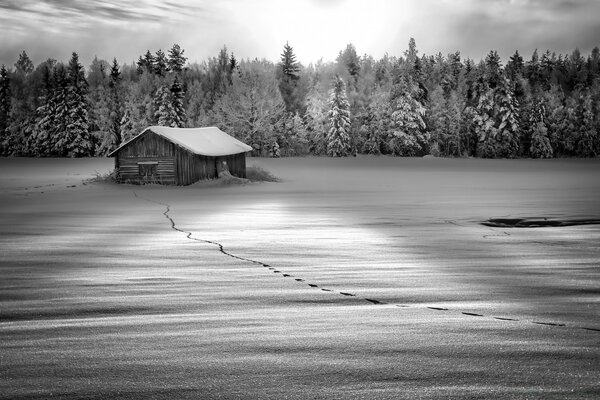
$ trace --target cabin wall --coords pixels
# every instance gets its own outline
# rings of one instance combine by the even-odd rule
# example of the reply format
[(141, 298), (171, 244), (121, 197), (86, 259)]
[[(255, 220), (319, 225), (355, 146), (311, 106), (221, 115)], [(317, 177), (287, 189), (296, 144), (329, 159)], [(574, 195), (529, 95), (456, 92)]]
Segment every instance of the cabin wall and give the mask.
[(182, 148), (177, 147), (176, 152), (176, 160), (178, 167), (178, 184), (183, 185), (188, 185), (197, 181), (207, 179), (213, 179), (217, 177), (215, 158), (194, 154)]
[[(148, 183), (177, 184), (176, 176), (177, 166), (175, 162), (175, 145), (156, 134), (149, 132), (137, 139), (119, 151), (115, 157), (115, 165), (118, 181), (124, 183), (132, 183), (141, 184)], [(155, 165), (145, 169), (154, 171), (154, 174), (143, 176), (140, 175), (140, 164), (151, 165)]]
[(235, 176), (242, 178), (246, 178), (246, 156), (245, 152), (240, 154), (233, 155), (216, 157), (216, 162), (217, 164), (224, 160), (227, 162), (228, 168), (230, 173)]

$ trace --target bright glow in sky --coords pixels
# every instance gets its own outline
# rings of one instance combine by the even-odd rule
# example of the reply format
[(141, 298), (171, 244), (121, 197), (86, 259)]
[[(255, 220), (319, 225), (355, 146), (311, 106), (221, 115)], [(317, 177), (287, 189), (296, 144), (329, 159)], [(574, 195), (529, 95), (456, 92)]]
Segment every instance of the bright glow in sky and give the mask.
[(359, 54), (369, 54), (377, 58), (385, 54), (400, 55), (406, 49), (409, 38), (414, 37), (420, 52), (430, 54), (460, 51), (463, 56), (480, 60), (492, 49), (498, 50), (504, 61), (517, 49), (527, 60), (535, 48), (552, 50), (562, 54), (569, 53), (577, 47), (585, 54), (600, 43), (600, 0), (289, 0), (195, 0), (162, 1), (153, 0), (0, 0), (0, 62), (12, 67), (21, 51), (25, 49), (36, 64), (49, 57), (66, 61), (75, 50), (86, 66), (94, 56), (108, 60), (116, 57), (121, 64), (133, 62), (148, 49), (154, 52), (159, 49), (167, 50), (175, 43), (180, 44), (191, 61), (201, 61), (213, 56), (225, 45), (239, 58), (265, 58), (277, 62), (286, 40), (292, 46), (299, 60), (306, 65), (319, 59), (332, 60), (350, 43), (354, 44)]

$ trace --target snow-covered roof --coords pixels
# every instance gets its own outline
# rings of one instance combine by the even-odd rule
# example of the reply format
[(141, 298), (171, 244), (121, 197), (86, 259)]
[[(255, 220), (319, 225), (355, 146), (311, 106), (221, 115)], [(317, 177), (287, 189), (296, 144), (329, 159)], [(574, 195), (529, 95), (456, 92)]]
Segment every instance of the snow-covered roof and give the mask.
[(237, 154), (251, 151), (252, 147), (247, 145), (216, 127), (192, 128), (177, 128), (158, 126), (151, 126), (135, 137), (124, 143), (115, 150), (111, 152), (108, 156), (112, 156), (121, 149), (148, 131), (151, 131), (184, 148), (196, 154), (207, 156), (221, 156)]

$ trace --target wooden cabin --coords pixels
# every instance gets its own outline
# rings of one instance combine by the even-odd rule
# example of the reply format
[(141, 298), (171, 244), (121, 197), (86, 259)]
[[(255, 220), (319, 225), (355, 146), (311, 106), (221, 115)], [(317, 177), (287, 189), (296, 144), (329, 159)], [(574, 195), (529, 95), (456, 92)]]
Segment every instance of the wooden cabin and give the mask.
[(200, 180), (217, 178), (219, 172), (225, 166), (233, 176), (246, 178), (246, 153), (252, 150), (251, 147), (215, 127), (197, 128), (174, 128), (158, 126), (153, 126), (146, 129), (138, 135), (125, 143), (108, 155), (115, 158), (115, 169), (118, 182), (139, 184), (154, 183), (177, 185), (188, 185)]

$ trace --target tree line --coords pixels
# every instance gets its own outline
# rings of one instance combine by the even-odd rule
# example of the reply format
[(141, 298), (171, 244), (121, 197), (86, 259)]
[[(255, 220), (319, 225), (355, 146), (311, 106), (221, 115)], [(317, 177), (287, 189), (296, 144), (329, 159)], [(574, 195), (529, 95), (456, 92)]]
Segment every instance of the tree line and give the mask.
[(352, 43), (340, 51), (335, 61), (303, 65), (297, 61), (292, 47), (286, 42), (278, 63), (256, 59), (239, 60), (224, 46), (216, 56), (202, 62), (189, 63), (184, 50), (175, 43), (168, 52), (149, 50), (131, 65), (94, 59), (86, 72), (75, 52), (67, 64), (49, 59), (35, 66), (23, 50), (13, 68), (0, 68), (0, 151), (3, 155), (77, 157), (106, 154), (152, 125), (180, 127), (216, 126), (252, 146), (254, 156), (278, 156), (327, 155), (337, 157), (360, 154), (382, 154), (402, 156), (423, 156), (506, 158), (597, 157), (600, 153), (600, 52), (597, 46), (586, 56), (576, 49), (569, 55), (535, 51), (527, 61), (517, 51), (504, 64), (494, 49), (480, 62), (461, 58), (460, 52), (432, 55), (419, 54), (415, 41), (410, 39), (406, 50), (399, 56), (386, 55), (377, 60), (368, 55), (359, 56)]

